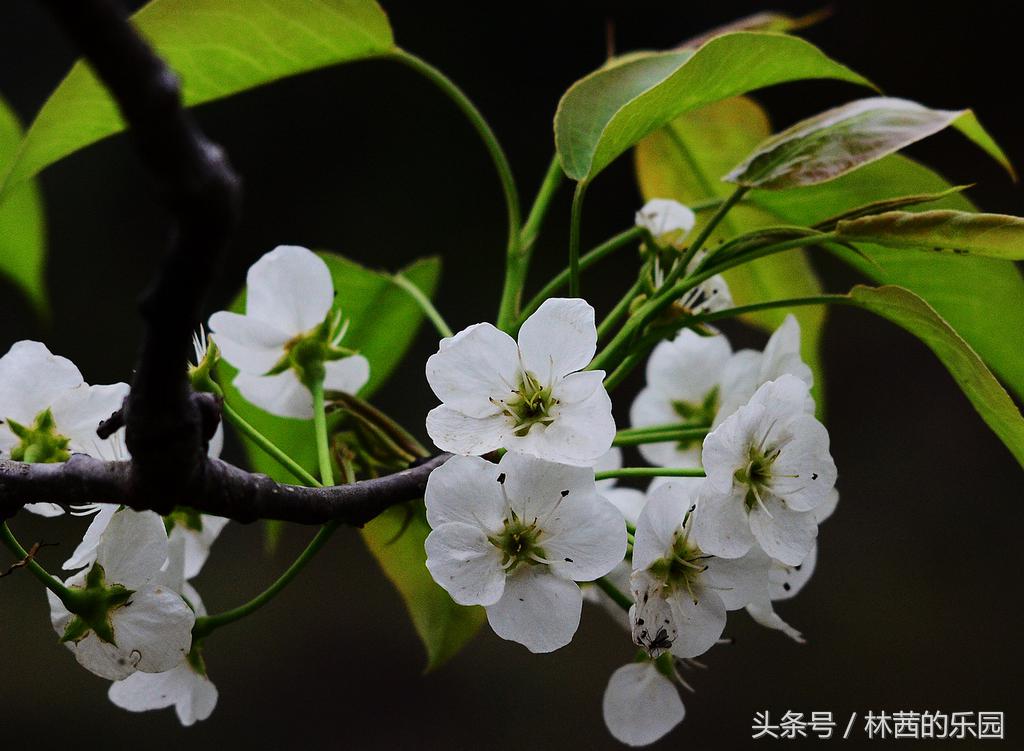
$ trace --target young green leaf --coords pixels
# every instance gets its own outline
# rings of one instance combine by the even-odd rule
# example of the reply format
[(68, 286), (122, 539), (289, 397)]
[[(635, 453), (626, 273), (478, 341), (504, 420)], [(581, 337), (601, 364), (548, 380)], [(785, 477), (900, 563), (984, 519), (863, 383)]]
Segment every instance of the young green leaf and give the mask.
[(866, 165), (952, 125), (957, 128), (1006, 168), (1015, 177), (1013, 168), (1005, 154), (984, 130), (970, 110), (951, 111), (930, 109), (912, 101), (894, 98), (874, 97), (851, 102), (803, 121), (767, 139), (725, 177), (726, 181), (749, 187), (778, 190), (827, 182)]
[(770, 85), (802, 79), (831, 78), (871, 86), (865, 78), (829, 58), (810, 43), (795, 37), (763, 32), (735, 32), (713, 38), (697, 50), (679, 50), (656, 53), (636, 53), (609, 64), (578, 81), (565, 93), (559, 104), (554, 123), (556, 146), (565, 174), (578, 181), (589, 180), (632, 145), (680, 115), (716, 101)]
[[(391, 29), (384, 11), (372, 0), (262, 0), (253, 3), (234, 0), (153, 0), (132, 16), (134, 23), (181, 79), (184, 103), (190, 106), (229, 96), (282, 78), (336, 64), (383, 55), (395, 49)], [(7, 167), (0, 194), (71, 153), (122, 130), (124, 125), (115, 105), (90, 69), (80, 60), (40, 110), (16, 158)]]
[(921, 212), (892, 211), (838, 222), (835, 230), (841, 238), (851, 241), (864, 241), (897, 248), (919, 248), (961, 255), (972, 254), (1010, 260), (1024, 260), (1024, 219), (1014, 216), (947, 210)]
[(815, 224), (814, 228), (821, 231), (831, 231), (840, 221), (856, 219), (862, 217), (924, 204), (939, 201), (949, 196), (969, 189), (973, 185), (960, 185), (941, 191), (903, 196), (875, 201), (857, 207), (828, 218)]
[[(22, 184), (5, 196), (0, 196), (0, 272), (17, 284), (40, 313), (46, 313), (47, 307), (44, 273), (46, 247), (44, 214), (41, 195), (35, 180)], [(0, 98), (0, 175), (6, 168), (9, 160), (13, 158), (22, 137), (21, 127), (15, 115), (4, 101)]]
[[(770, 126), (764, 110), (748, 97), (737, 97), (723, 100), (686, 114), (641, 141), (636, 147), (636, 171), (644, 199), (673, 198), (687, 204), (727, 195), (734, 189), (719, 178), (727, 169), (770, 133)], [(796, 249), (756, 260), (724, 272), (736, 305), (746, 305), (766, 300), (822, 295), (822, 287), (803, 250)], [(822, 405), (823, 375), (820, 358), (820, 341), (826, 313), (825, 305), (793, 309), (801, 326), (803, 356), (815, 373), (815, 394), (818, 404)], [(776, 217), (762, 209), (741, 203), (729, 213), (707, 245), (712, 252), (720, 243), (741, 234), (780, 224)], [(769, 332), (781, 324), (788, 311), (772, 309), (747, 314), (742, 319)], [(700, 214), (694, 232), (698, 233), (709, 215)]]
[(858, 286), (851, 290), (849, 297), (853, 304), (882, 316), (897, 324), (924, 342), (946, 366), (982, 418), (999, 437), (1024, 468), (1024, 418), (1013, 401), (976, 353), (938, 313), (922, 299), (908, 290), (898, 286), (885, 286), (877, 288)]

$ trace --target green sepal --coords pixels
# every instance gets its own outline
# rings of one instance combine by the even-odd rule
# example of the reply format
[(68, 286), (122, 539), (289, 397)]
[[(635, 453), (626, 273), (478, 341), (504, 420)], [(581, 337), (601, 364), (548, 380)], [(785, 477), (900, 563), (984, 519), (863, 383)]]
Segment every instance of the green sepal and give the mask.
[(56, 425), (51, 409), (47, 408), (37, 415), (31, 427), (23, 425), (11, 419), (5, 420), (11, 431), (21, 442), (10, 450), (11, 460), (28, 463), (58, 463), (66, 461), (70, 458), (69, 439), (56, 432)]

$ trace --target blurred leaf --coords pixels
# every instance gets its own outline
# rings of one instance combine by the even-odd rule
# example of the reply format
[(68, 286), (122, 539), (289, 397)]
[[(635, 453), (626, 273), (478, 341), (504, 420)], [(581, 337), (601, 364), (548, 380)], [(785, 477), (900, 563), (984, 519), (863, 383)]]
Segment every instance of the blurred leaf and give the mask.
[[(1024, 348), (1015, 345), (1011, 338), (1024, 329), (1024, 280), (1014, 262), (976, 256), (961, 257), (947, 254), (910, 253), (869, 243), (858, 243), (857, 247), (866, 255), (866, 259), (843, 248), (832, 248), (836, 255), (877, 283), (898, 285), (909, 289), (926, 301), (958, 332), (1004, 382), (1019, 396), (1024, 397)], [(748, 197), (749, 202), (771, 213), (777, 221), (794, 224), (813, 225), (828, 217), (837, 215), (873, 201), (921, 193), (936, 193), (949, 190), (950, 184), (933, 171), (901, 155), (891, 155), (832, 181), (814, 186), (781, 191), (752, 191)], [(937, 208), (970, 211), (974, 208), (963, 194), (953, 193), (936, 202)]]
[(953, 194), (960, 193), (972, 187), (971, 185), (961, 185), (937, 192), (904, 196), (876, 201), (854, 208), (819, 222), (815, 225), (815, 229), (826, 231), (833, 229), (838, 222), (905, 208), (912, 206), (939, 201)]
[(772, 33), (736, 32), (714, 38), (697, 50), (635, 53), (614, 61), (578, 81), (562, 96), (554, 121), (556, 147), (566, 175), (578, 181), (591, 179), (613, 160), (643, 138), (680, 115), (716, 101), (770, 85), (802, 79), (832, 78), (870, 86), (869, 81), (824, 55), (820, 50), (802, 39)]
[(876, 97), (854, 101), (800, 122), (764, 141), (723, 179), (743, 186), (777, 190), (826, 182), (868, 164), (952, 125), (956, 127), (999, 162), (1015, 177), (1012, 166), (1003, 152), (982, 128), (970, 110), (951, 111), (930, 109), (912, 101), (896, 98)]
[[(672, 123), (642, 140), (636, 147), (637, 175), (644, 198), (673, 198), (687, 204), (727, 195), (734, 189), (719, 178), (739, 159), (770, 133), (768, 118), (761, 107), (749, 98), (737, 97), (720, 101), (675, 119)], [(820, 295), (822, 288), (803, 251), (798, 249), (765, 257), (729, 270), (724, 274), (736, 305), (744, 305), (766, 300)], [(815, 373), (815, 396), (820, 409), (822, 405), (823, 376), (820, 357), (820, 341), (826, 310), (824, 306), (803, 307), (791, 311), (801, 323), (803, 357)], [(778, 224), (777, 219), (767, 211), (741, 204), (731, 211), (710, 240), (710, 246), (739, 234)], [(789, 311), (773, 309), (746, 315), (742, 320), (769, 331), (781, 324)], [(703, 212), (693, 233), (697, 233), (710, 215)]]
[[(362, 534), (387, 575), (400, 591), (428, 654), (428, 670), (446, 661), (470, 638), (482, 622), (482, 610), (460, 607), (433, 581), (425, 567), (424, 539), (429, 532), (420, 503), (407, 529), (394, 543), (389, 545), (406, 519), (406, 506), (393, 508), (366, 526)], [(350, 325), (342, 344), (358, 349), (370, 362), (371, 378), (360, 394), (364, 399), (376, 390), (401, 361), (424, 317), (419, 306), (405, 291), (394, 285), (389, 274), (371, 270), (336, 254), (320, 253), (331, 270), (337, 297)], [(227, 401), (248, 421), (306, 469), (316, 474), (317, 462), (312, 422), (271, 416), (245, 401), (231, 383), (236, 371), (222, 362), (221, 380)], [(436, 289), (441, 268), (439, 259), (427, 258), (415, 262), (400, 272), (431, 298)], [(252, 467), (282, 482), (292, 483), (296, 480), (256, 446), (243, 438)], [(272, 523), (266, 526), (267, 547), (275, 545), (282, 526)], [(244, 312), (244, 291), (230, 306), (235, 312)]]
[[(192, 106), (234, 94), (289, 76), (336, 64), (381, 55), (394, 49), (392, 33), (385, 13), (371, 0), (153, 0), (132, 17), (138, 28), (181, 79), (185, 104)], [(69, 154), (124, 129), (124, 124), (116, 107), (90, 69), (80, 60), (41, 109), (30, 129), (16, 160), (12, 160), (0, 191), (7, 190)]]
[[(19, 186), (0, 199), (0, 272), (12, 279), (23, 291), (41, 315), (48, 314), (44, 274), (44, 266), (46, 249), (45, 220), (40, 191), (36, 181), (32, 180)], [(22, 137), (22, 129), (15, 115), (4, 101), (0, 98), (0, 175), (4, 172), (15, 154)]]
[(727, 33), (739, 31), (762, 31), (782, 33), (803, 29), (816, 24), (831, 15), (831, 11), (827, 7), (820, 10), (796, 17), (783, 13), (772, 11), (758, 12), (729, 23), (720, 26), (689, 39), (677, 46), (679, 49), (699, 47), (711, 39)]
[(449, 595), (435, 583), (426, 567), (425, 539), (430, 532), (422, 502), (393, 507), (366, 525), (362, 532), (365, 541), (381, 565), (385, 573), (401, 594), (418, 634), (426, 647), (428, 660), (426, 668), (428, 672), (440, 666), (457, 653), (475, 634), (486, 619), (484, 608), (461, 606), (452, 601)]
[(1024, 219), (1013, 216), (946, 210), (919, 212), (892, 211), (839, 222), (835, 230), (843, 240), (879, 243), (888, 247), (924, 248), (940, 252), (979, 255), (1012, 260), (1024, 260)]
[(854, 304), (886, 318), (900, 326), (924, 342), (944, 364), (984, 420), (999, 437), (1024, 468), (1024, 418), (1006, 391), (997, 381), (978, 355), (936, 311), (923, 300), (908, 290), (897, 286), (871, 287), (857, 286), (848, 295)]

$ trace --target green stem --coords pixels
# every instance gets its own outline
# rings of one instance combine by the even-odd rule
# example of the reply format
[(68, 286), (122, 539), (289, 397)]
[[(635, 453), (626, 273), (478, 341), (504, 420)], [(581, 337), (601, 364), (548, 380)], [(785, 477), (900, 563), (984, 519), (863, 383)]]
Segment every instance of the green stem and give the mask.
[[(617, 250), (641, 239), (647, 231), (639, 227), (634, 227), (618, 234), (584, 254), (579, 260), (579, 270), (583, 272)], [(567, 267), (560, 272), (545, 285), (524, 307), (520, 317), (520, 322), (539, 308), (542, 303), (569, 283), (571, 274), (571, 269)]]
[(6, 522), (0, 524), (0, 540), (15, 556), (20, 561), (27, 561), (26, 567), (32, 575), (36, 578), (48, 589), (52, 592), (70, 609), (76, 594), (70, 590), (59, 580), (48, 572), (34, 560), (14, 536)]
[(459, 108), (477, 131), (489, 152), (501, 182), (504, 194), (508, 219), (508, 247), (510, 251), (518, 246), (520, 226), (520, 210), (518, 194), (510, 164), (492, 129), (477, 108), (461, 89), (438, 69), (407, 51), (396, 49), (389, 57), (406, 65), (422, 75), (440, 88)]
[(733, 206), (740, 201), (750, 188), (743, 186), (738, 186), (721, 204), (678, 262), (673, 271), (666, 280), (666, 284), (671, 284), (682, 275), (693, 258), (706, 242), (720, 222), (724, 219)]
[(630, 288), (601, 322), (598, 327), (598, 337), (599, 341), (605, 338), (628, 312), (633, 301), (643, 290), (645, 284), (644, 279), (648, 272), (648, 264), (644, 264), (638, 278)]
[(700, 468), (677, 468), (655, 467), (632, 467), (595, 473), (595, 481), (611, 479), (628, 478), (678, 477), (692, 477), (701, 478), (706, 476), (704, 470)]
[(605, 577), (600, 577), (593, 582), (612, 599), (618, 605), (628, 612), (634, 603), (632, 599), (622, 592)]
[(683, 429), (706, 429), (711, 427), (705, 424), (680, 422), (678, 423), (669, 423), (631, 428), (619, 430), (615, 436), (619, 437), (656, 434), (673, 432)]
[(573, 197), (571, 212), (569, 246), (569, 268), (570, 272), (569, 283), (569, 296), (573, 298), (580, 298), (580, 264), (579, 257), (580, 235), (583, 203), (587, 186), (586, 181), (579, 181), (576, 186)]
[(301, 482), (312, 487), (319, 486), (320, 482), (312, 475), (247, 421), (228, 403), (223, 402), (223, 415), (237, 430), (248, 438)]
[(454, 335), (452, 331), (431, 301), (420, 288), (402, 274), (397, 273), (392, 276), (393, 282), (409, 294), (433, 324), (435, 328), (442, 337), (450, 337)]
[(533, 204), (520, 232), (520, 244), (521, 252), (526, 253), (531, 249), (554, 196), (561, 184), (564, 175), (559, 158), (556, 154), (551, 160)]
[(697, 315), (689, 320), (690, 324), (706, 323), (770, 309), (831, 304), (850, 304), (851, 300), (847, 295), (839, 294), (828, 294), (824, 295), (770, 301), (720, 310), (715, 312)]
[(316, 436), (317, 453), (321, 482), (326, 486), (334, 486), (333, 466), (330, 454), (329, 440), (327, 430), (323, 378), (312, 385), (311, 390), (313, 398), (314, 427)]
[(682, 428), (672, 431), (654, 432), (647, 434), (637, 434), (622, 436), (617, 435), (613, 441), (613, 446), (632, 446), (653, 443), (679, 442), (705, 438), (709, 431), (709, 427), (699, 428)]

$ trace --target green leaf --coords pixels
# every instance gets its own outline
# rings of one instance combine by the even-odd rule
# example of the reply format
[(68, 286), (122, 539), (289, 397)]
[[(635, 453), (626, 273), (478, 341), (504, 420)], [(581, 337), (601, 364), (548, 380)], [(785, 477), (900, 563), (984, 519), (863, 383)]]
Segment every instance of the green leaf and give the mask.
[[(428, 670), (438, 666), (453, 655), (470, 638), (482, 622), (482, 610), (460, 607), (433, 581), (425, 567), (424, 539), (429, 531), (419, 503), (407, 529), (394, 543), (388, 544), (405, 522), (407, 506), (395, 507), (363, 528), (363, 538), (401, 594), (428, 653)], [(365, 398), (375, 391), (400, 362), (423, 320), (422, 310), (409, 294), (394, 284), (389, 274), (371, 270), (333, 253), (320, 253), (330, 269), (342, 311), (351, 323), (342, 344), (358, 349), (370, 362), (371, 378), (359, 395)], [(237, 371), (222, 363), (221, 381), (227, 401), (249, 422), (305, 468), (315, 474), (317, 461), (312, 422), (271, 416), (248, 403), (230, 383)], [(400, 272), (431, 298), (436, 288), (441, 269), (439, 259), (429, 258), (417, 261)], [(252, 468), (285, 483), (295, 482), (291, 475), (248, 440), (243, 439)], [(280, 525), (268, 525), (267, 544), (272, 545), (280, 531)], [(244, 311), (244, 292), (233, 301), (231, 310)]]
[[(47, 315), (47, 299), (45, 287), (44, 271), (46, 247), (45, 222), (41, 194), (36, 181), (32, 180), (21, 185), (0, 200), (0, 273), (6, 275), (20, 287), (41, 315)], [(0, 175), (4, 172), (15, 153), (22, 136), (21, 126), (16, 117), (4, 101), (0, 98)]]
[(960, 193), (972, 187), (971, 185), (953, 186), (946, 190), (930, 193), (924, 193), (874, 201), (841, 213), (817, 223), (814, 228), (820, 231), (828, 231), (834, 229), (838, 222), (905, 208), (926, 203), (934, 203), (954, 194)]
[[(912, 253), (868, 243), (857, 243), (867, 259), (840, 247), (831, 250), (876, 283), (903, 286), (921, 297), (948, 321), (1004, 382), (1019, 396), (1024, 397), (1024, 348), (1011, 344), (1012, 332), (1024, 331), (1024, 280), (1013, 262), (977, 256), (962, 257), (945, 254)], [(923, 193), (936, 193), (949, 190), (950, 184), (933, 171), (897, 153), (832, 181), (814, 186), (778, 191), (753, 191), (746, 197), (749, 202), (770, 213), (776, 221), (809, 226), (876, 200)], [(935, 203), (938, 208), (971, 211), (974, 206), (961, 194), (951, 194)]]
[[(371, 0), (153, 0), (132, 17), (138, 28), (181, 79), (185, 104), (191, 106), (229, 96), (282, 78), (336, 64), (383, 55), (394, 50), (393, 36), (385, 13)], [(90, 69), (80, 60), (38, 113), (17, 157), (10, 165), (1, 190), (6, 190), (75, 151), (124, 129), (124, 124), (115, 105)]]
[(387, 576), (399, 591), (408, 609), (415, 628), (427, 650), (428, 661), (426, 668), (428, 672), (440, 666), (457, 653), (475, 634), (486, 619), (485, 610), (480, 607), (463, 607), (453, 602), (448, 594), (435, 583), (426, 567), (425, 539), (430, 532), (422, 502), (393, 507), (367, 525), (362, 531), (363, 537)]
[[(721, 181), (720, 176), (770, 132), (769, 122), (762, 108), (749, 98), (737, 97), (718, 102), (677, 118), (668, 126), (648, 136), (636, 148), (636, 170), (644, 198), (671, 198), (690, 204), (730, 194), (732, 187)], [(823, 290), (803, 251), (798, 249), (762, 258), (727, 271), (725, 277), (736, 305), (744, 305), (769, 300), (821, 295)], [(824, 306), (805, 307), (792, 310), (801, 325), (803, 357), (815, 373), (815, 396), (820, 408), (823, 382), (820, 354), (820, 342), (826, 311)], [(740, 204), (731, 211), (711, 239), (709, 247), (743, 233), (779, 224), (773, 215), (759, 208)], [(772, 309), (745, 315), (742, 320), (769, 331), (781, 324), (787, 314), (786, 310)], [(701, 214), (694, 233), (698, 232), (709, 215)]]
[(982, 418), (999, 437), (1024, 468), (1024, 418), (1006, 391), (995, 378), (978, 355), (937, 312), (922, 299), (908, 290), (897, 286), (887, 286), (876, 288), (857, 286), (850, 293), (849, 297), (854, 304), (889, 319), (923, 341), (937, 356), (950, 372)]
[(896, 248), (925, 248), (939, 252), (980, 255), (1010, 260), (1024, 260), (1024, 219), (1014, 216), (946, 210), (920, 212), (892, 211), (838, 222), (835, 230), (841, 238), (852, 241), (865, 241)]
[(985, 131), (970, 110), (951, 111), (930, 109), (912, 101), (896, 98), (876, 97), (854, 101), (800, 122), (766, 140), (723, 179), (743, 186), (777, 190), (825, 182), (862, 167), (952, 125), (960, 130), (1001, 164), (1015, 177), (1013, 168), (1006, 156)]
[(739, 31), (764, 31), (781, 33), (798, 30), (814, 25), (828, 17), (832, 13), (827, 8), (796, 17), (783, 13), (772, 11), (758, 12), (712, 29), (688, 40), (677, 46), (681, 49), (697, 48), (713, 38), (727, 33)]
[(614, 61), (576, 82), (560, 100), (554, 123), (556, 146), (565, 174), (578, 181), (589, 180), (638, 141), (680, 115), (716, 101), (770, 85), (802, 79), (831, 78), (871, 86), (865, 78), (829, 58), (810, 43), (795, 37), (765, 32), (735, 32), (713, 38), (696, 51), (686, 50), (652, 53), (635, 53)]

